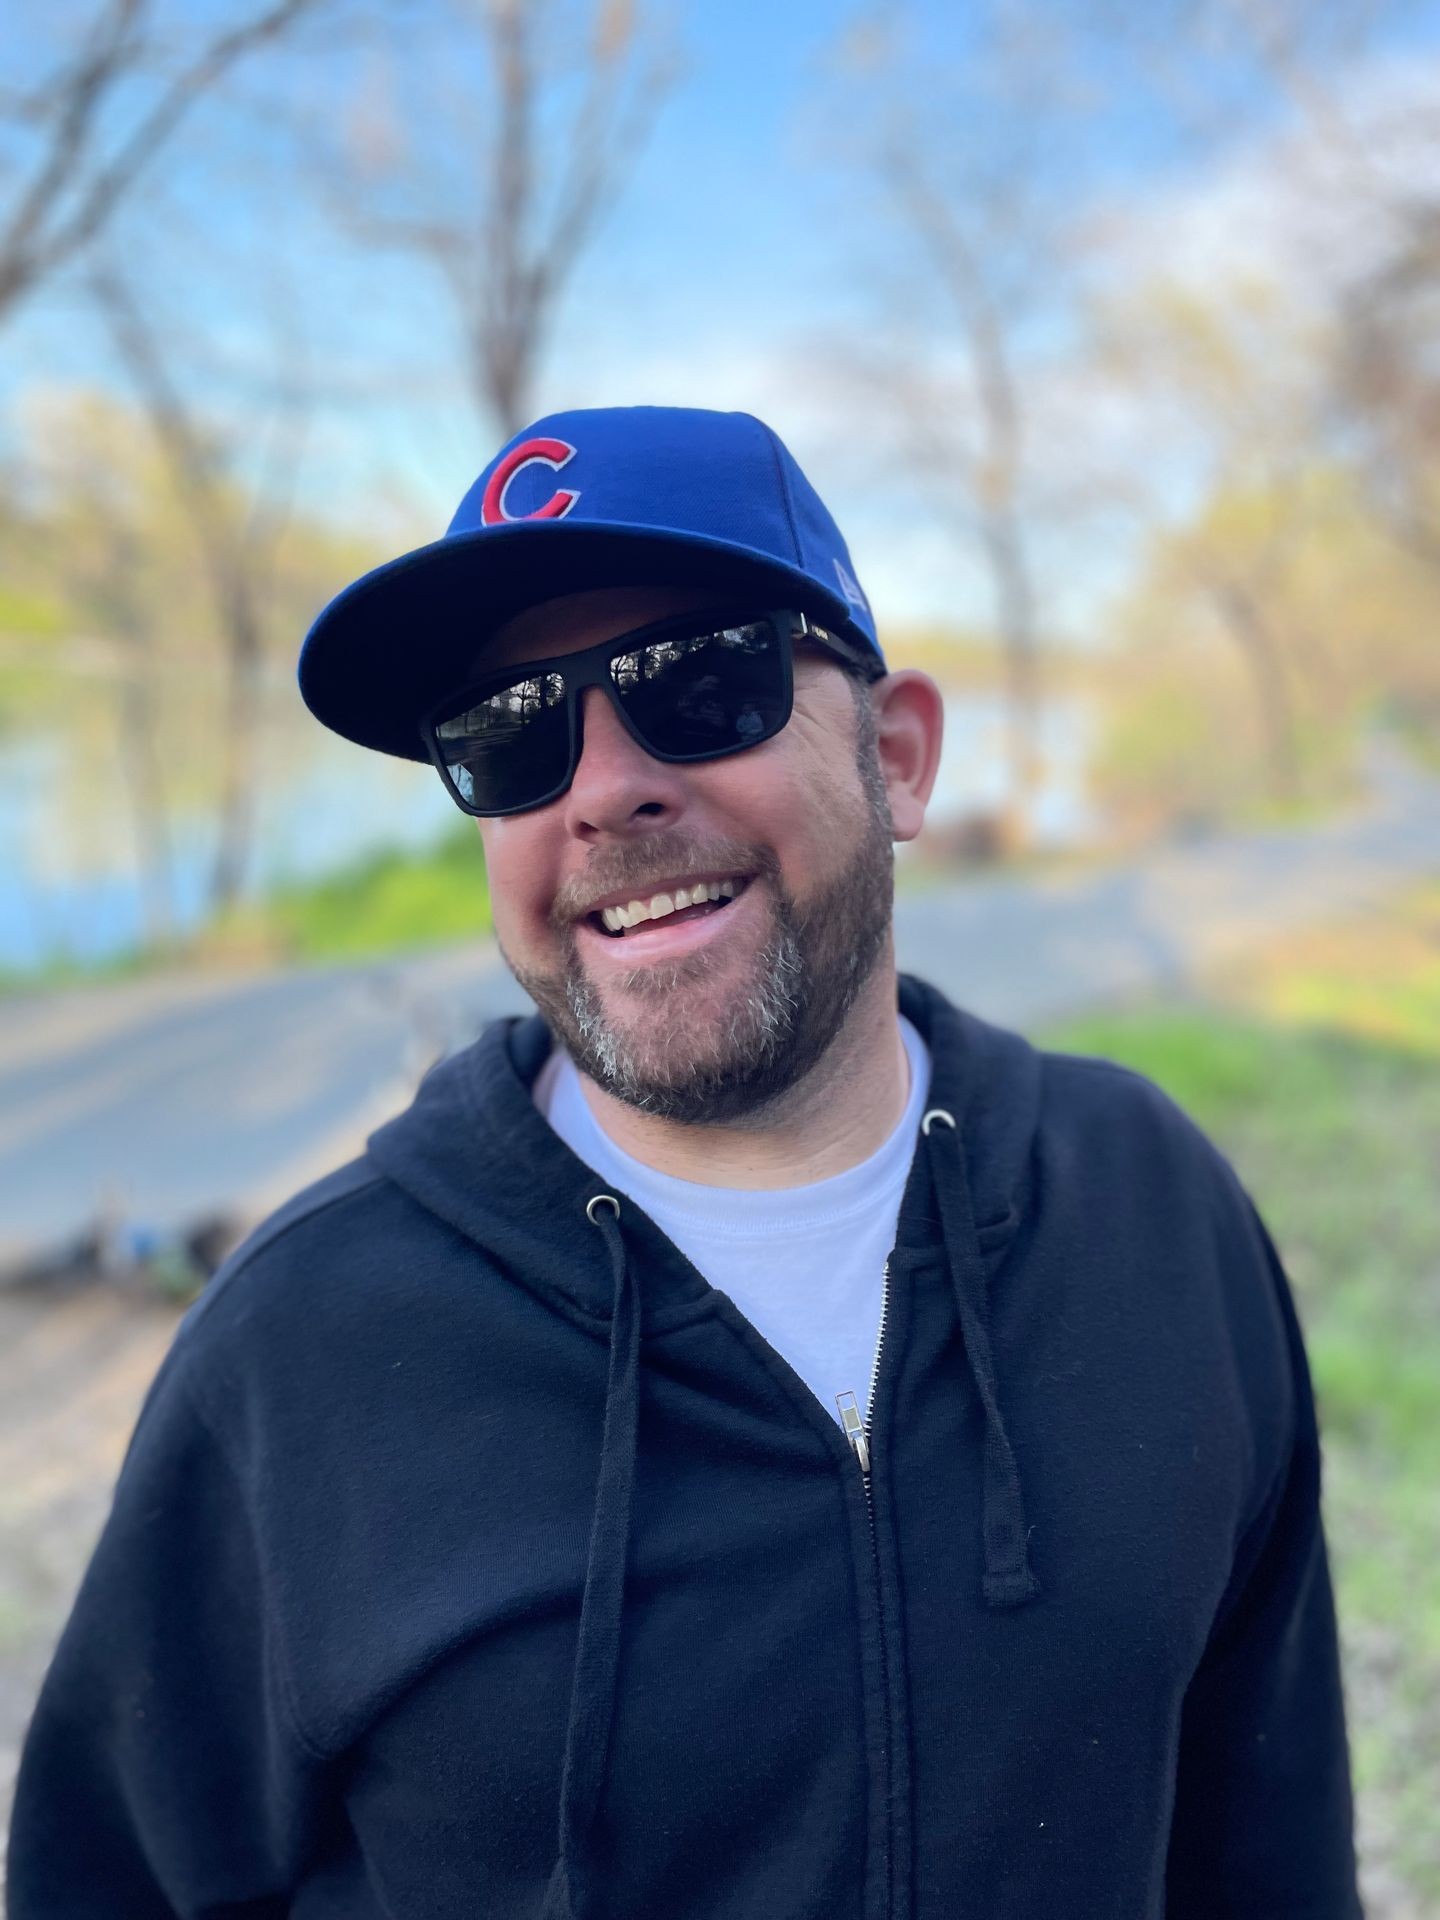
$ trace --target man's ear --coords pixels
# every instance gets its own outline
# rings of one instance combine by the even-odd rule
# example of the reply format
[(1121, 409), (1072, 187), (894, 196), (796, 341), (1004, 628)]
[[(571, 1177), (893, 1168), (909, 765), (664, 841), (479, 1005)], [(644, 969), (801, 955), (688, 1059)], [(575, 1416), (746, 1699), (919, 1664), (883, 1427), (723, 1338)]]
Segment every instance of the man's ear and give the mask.
[(896, 841), (911, 841), (919, 834), (938, 771), (943, 738), (944, 694), (935, 680), (920, 669), (903, 669), (887, 674), (868, 688), (875, 717), (879, 762), (887, 793)]

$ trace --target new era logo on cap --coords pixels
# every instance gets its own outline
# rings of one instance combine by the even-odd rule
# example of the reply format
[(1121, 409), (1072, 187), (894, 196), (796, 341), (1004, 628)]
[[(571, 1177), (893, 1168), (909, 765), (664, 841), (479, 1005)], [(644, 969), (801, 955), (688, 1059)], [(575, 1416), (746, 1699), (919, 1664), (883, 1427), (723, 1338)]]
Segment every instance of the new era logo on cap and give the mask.
[(869, 604), (856, 581), (841, 560), (837, 556), (833, 561), (836, 574), (847, 601), (869, 614)]

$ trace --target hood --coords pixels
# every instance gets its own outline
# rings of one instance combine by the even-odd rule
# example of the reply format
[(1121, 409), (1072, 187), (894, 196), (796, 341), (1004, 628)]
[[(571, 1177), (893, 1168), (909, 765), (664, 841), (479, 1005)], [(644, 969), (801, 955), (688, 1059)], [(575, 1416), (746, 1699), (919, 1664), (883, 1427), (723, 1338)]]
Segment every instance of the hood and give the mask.
[[(628, 1196), (617, 1196), (555, 1133), (533, 1103), (532, 1084), (554, 1041), (537, 1012), (493, 1022), (471, 1046), (432, 1067), (407, 1110), (369, 1136), (370, 1158), (411, 1198), (479, 1245), (520, 1284), (591, 1320), (610, 1346), (607, 1388), (562, 1781), (558, 1858), (538, 1920), (584, 1920), (587, 1841), (603, 1787), (614, 1712), (640, 1396), (641, 1333), (654, 1336), (690, 1314), (710, 1284)], [(900, 1212), (896, 1247), (931, 1254), (942, 1244), (969, 1367), (985, 1416), (984, 1495), (978, 1522), (984, 1546), (983, 1599), (990, 1608), (1019, 1606), (1040, 1592), (1028, 1561), (1023, 1494), (999, 1399), (989, 1335), (989, 1281), (1029, 1205), (1033, 1147), (1041, 1109), (1041, 1055), (1021, 1036), (960, 1009), (926, 981), (901, 973), (897, 1004), (926, 1040), (933, 1063), (928, 1105)], [(593, 1228), (594, 1258), (576, 1259), (576, 1222)]]

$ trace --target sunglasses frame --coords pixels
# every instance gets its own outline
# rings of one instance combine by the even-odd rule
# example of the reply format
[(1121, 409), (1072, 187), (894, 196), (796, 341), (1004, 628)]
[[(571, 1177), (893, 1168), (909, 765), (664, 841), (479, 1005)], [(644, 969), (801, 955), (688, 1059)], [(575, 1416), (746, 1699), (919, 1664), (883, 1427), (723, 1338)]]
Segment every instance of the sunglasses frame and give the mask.
[[(741, 614), (712, 609), (669, 617), (585, 649), (512, 665), (451, 690), (422, 716), (419, 729), (429, 757), (456, 805), (471, 817), (500, 818), (535, 810), (560, 797), (571, 786), (583, 748), (581, 693), (592, 685), (604, 689), (627, 732), (651, 757), (669, 764), (698, 763), (742, 753), (778, 735), (789, 721), (793, 708), (793, 647), (796, 640), (809, 639), (874, 681), (884, 676), (885, 668), (872, 654), (817, 623), (801, 610), (786, 608), (756, 611), (752, 605)], [(757, 738), (701, 752), (671, 754), (658, 751), (641, 733), (626, 710), (609, 669), (612, 660), (664, 639), (692, 639), (730, 627), (768, 622), (778, 638), (783, 681), (780, 720)], [(478, 807), (462, 798), (445, 760), (436, 729), (442, 720), (523, 679), (535, 679), (552, 672), (561, 675), (570, 749), (563, 778), (542, 796), (517, 806), (495, 809)]]

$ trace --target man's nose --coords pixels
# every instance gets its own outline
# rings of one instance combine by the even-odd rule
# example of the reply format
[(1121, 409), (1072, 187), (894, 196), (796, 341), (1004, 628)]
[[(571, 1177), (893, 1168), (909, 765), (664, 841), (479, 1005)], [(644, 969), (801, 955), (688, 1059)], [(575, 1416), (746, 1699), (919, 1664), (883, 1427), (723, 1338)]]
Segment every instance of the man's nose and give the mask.
[(574, 777), (564, 800), (567, 828), (579, 838), (590, 840), (647, 831), (679, 819), (685, 808), (685, 767), (654, 759), (628, 732), (604, 689), (590, 686), (580, 694), (581, 750)]

